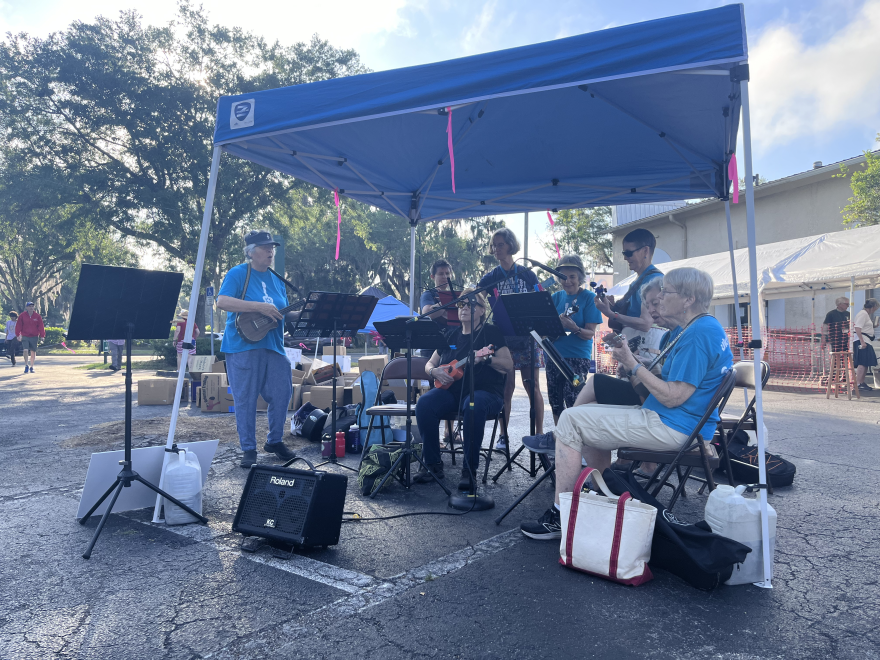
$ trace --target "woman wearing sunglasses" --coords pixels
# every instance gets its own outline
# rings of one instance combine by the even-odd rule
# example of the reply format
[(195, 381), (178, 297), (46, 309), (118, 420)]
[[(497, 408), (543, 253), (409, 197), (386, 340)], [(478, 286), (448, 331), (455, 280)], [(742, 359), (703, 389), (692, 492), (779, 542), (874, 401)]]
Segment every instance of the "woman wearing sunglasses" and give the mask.
[[(421, 468), (412, 480), (417, 483), (427, 483), (444, 477), (439, 444), (439, 425), (444, 419), (452, 417), (458, 412), (464, 413), (463, 424), (463, 441), (465, 456), (459, 490), (473, 492), (486, 420), (497, 416), (503, 405), (505, 375), (513, 370), (513, 362), (502, 332), (495, 325), (485, 323), (487, 301), (482, 293), (475, 294), (473, 317), (466, 296), (474, 289), (464, 289), (458, 304), (458, 315), (461, 325), (446, 337), (450, 347), (441, 353), (435, 351), (425, 367), (426, 376), (441, 385), (420, 396), (416, 408), (416, 418), (423, 445), (423, 459), (428, 469)], [(470, 411), (469, 366), (465, 368), (463, 377), (456, 380), (441, 366), (469, 358), (471, 334), (476, 355), (474, 374), (474, 413), (472, 422)]]

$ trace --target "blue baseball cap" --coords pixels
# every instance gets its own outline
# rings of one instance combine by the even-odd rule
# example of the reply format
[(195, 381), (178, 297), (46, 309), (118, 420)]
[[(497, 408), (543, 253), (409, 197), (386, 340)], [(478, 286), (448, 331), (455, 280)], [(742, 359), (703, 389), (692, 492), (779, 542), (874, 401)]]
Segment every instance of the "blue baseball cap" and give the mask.
[(32, 302), (26, 302), (26, 307), (33, 307), (34, 305), (34, 303)]

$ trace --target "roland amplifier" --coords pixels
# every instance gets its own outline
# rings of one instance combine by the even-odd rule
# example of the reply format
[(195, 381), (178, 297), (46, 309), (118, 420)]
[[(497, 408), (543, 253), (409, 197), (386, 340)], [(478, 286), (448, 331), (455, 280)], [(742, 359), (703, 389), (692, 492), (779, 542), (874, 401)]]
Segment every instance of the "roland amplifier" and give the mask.
[(328, 546), (338, 544), (347, 486), (347, 477), (320, 471), (294, 469), (277, 466), (252, 466), (232, 526), (233, 531), (249, 536), (255, 536), (300, 546)]

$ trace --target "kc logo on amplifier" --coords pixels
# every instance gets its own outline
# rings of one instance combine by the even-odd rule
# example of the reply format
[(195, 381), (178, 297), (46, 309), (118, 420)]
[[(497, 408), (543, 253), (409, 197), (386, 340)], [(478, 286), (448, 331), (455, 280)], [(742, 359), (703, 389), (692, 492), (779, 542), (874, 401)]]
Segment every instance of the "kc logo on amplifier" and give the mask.
[(276, 524), (274, 519), (267, 519), (265, 523), (264, 522), (264, 527), (275, 528)]
[(293, 487), (295, 483), (295, 479), (286, 479), (279, 477), (273, 476), (269, 478), (269, 483), (273, 485), (282, 486)]

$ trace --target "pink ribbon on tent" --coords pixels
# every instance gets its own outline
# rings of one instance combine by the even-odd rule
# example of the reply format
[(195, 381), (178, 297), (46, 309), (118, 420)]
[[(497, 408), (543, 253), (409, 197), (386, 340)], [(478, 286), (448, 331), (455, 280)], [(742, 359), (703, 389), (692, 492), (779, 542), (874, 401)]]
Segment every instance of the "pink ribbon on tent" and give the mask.
[(556, 238), (555, 233), (555, 224), (551, 214), (550, 209), (547, 209), (547, 214), (549, 222), (551, 226), (551, 231), (553, 235), (555, 247), (557, 254), (557, 258), (561, 260), (561, 255)]
[(341, 213), (340, 202), (337, 189), (334, 189), (334, 195), (335, 203), (337, 210), (338, 214), (337, 225), (337, 236), (335, 258), (337, 261), (339, 258), (339, 253), (341, 238)]
[(64, 341), (62, 341), (61, 344), (62, 348), (63, 347), (70, 352), (74, 354), (77, 352), (75, 350), (69, 349)]
[(733, 183), (733, 189), (732, 200), (734, 204), (738, 204), (739, 198), (739, 187), (737, 163), (735, 154), (732, 154), (728, 165), (728, 177)]
[(448, 120), (447, 129), (447, 136), (448, 148), (450, 159), (451, 172), (452, 190), (455, 195), (455, 167), (454, 162), (453, 141), (452, 118), (452, 107), (447, 107)]

